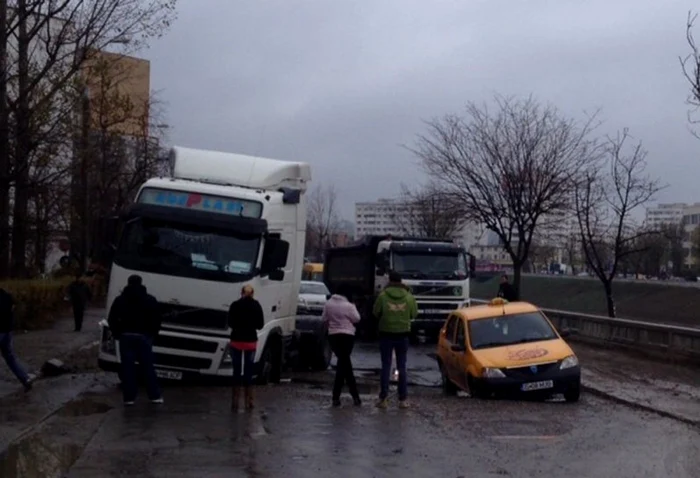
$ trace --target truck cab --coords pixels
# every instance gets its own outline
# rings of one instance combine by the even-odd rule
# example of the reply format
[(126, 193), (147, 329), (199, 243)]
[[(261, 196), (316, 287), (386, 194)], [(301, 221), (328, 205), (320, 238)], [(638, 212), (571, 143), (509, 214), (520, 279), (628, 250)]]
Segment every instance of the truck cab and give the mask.
[[(140, 275), (149, 292), (157, 299), (163, 318), (163, 326), (154, 344), (155, 362), (159, 377), (178, 380), (189, 375), (224, 377), (233, 374), (228, 346), (230, 330), (227, 323), (227, 313), (231, 303), (239, 297), (242, 285), (251, 284), (265, 314), (265, 327), (259, 332), (256, 358), (258, 377), (261, 382), (278, 380), (286, 348), (292, 341), (303, 260), (306, 220), (305, 192), (311, 179), (310, 168), (307, 163), (282, 161), (236, 154), (175, 147), (170, 154), (171, 177), (151, 178), (141, 186), (134, 204), (119, 220), (120, 233), (115, 242), (107, 301), (107, 311), (132, 274)], [(119, 365), (118, 347), (105, 319), (101, 322), (102, 332), (98, 364), (105, 370), (117, 370)]]
[(361, 330), (371, 337), (376, 326), (376, 319), (372, 315), (372, 304), (388, 283), (389, 271), (393, 270), (401, 275), (403, 283), (410, 288), (417, 302), (419, 314), (412, 327), (413, 333), (418, 336), (436, 336), (449, 312), (470, 305), (469, 278), (474, 273), (475, 260), (463, 247), (448, 240), (424, 238), (369, 236), (356, 245), (327, 250), (324, 268), (324, 281), (332, 293), (340, 284), (345, 284), (355, 291), (355, 299), (362, 316)]

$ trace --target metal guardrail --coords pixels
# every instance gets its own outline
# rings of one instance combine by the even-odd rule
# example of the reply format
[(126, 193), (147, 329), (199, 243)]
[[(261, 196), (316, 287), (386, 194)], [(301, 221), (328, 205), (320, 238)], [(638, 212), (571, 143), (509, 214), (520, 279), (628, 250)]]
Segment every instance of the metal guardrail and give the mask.
[[(588, 341), (601, 342), (609, 344), (618, 344), (647, 353), (659, 353), (668, 358), (680, 358), (700, 360), (700, 328), (687, 327), (616, 318), (550, 309), (541, 309), (560, 331), (567, 329), (573, 333), (575, 338), (580, 338)], [(487, 304), (487, 300), (472, 299), (472, 303)]]

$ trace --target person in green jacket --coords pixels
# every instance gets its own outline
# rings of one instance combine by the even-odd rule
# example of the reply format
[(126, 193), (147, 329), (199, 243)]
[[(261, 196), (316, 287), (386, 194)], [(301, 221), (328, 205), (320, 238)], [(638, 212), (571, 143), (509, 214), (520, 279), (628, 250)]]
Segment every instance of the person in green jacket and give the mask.
[(381, 383), (378, 407), (384, 408), (388, 405), (387, 401), (393, 353), (395, 352), (397, 365), (399, 386), (398, 390), (400, 408), (407, 408), (407, 378), (406, 369), (407, 355), (412, 322), (418, 315), (417, 305), (415, 299), (408, 289), (401, 281), (401, 276), (393, 270), (389, 276), (389, 283), (376, 299), (373, 309), (373, 314), (379, 320), (378, 327), (382, 367), (381, 376)]

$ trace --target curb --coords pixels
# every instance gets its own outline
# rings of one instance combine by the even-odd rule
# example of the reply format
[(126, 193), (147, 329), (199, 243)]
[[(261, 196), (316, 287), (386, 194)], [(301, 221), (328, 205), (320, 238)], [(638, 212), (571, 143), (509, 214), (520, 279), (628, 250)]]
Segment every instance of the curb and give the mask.
[(691, 418), (671, 412), (666, 411), (636, 402), (619, 396), (603, 390), (588, 383), (581, 382), (581, 387), (584, 391), (600, 398), (606, 399), (614, 402), (623, 405), (639, 410), (655, 414), (665, 418), (673, 419), (694, 427), (700, 428), (700, 420), (695, 420)]

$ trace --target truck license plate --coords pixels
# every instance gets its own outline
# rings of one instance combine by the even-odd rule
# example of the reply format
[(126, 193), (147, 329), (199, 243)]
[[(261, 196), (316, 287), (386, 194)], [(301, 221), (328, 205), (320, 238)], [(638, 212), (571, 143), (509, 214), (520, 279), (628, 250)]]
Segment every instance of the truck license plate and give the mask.
[(521, 391), (532, 391), (548, 389), (553, 388), (554, 385), (552, 379), (547, 381), (542, 381), (538, 382), (526, 383), (521, 386)]
[(156, 369), (156, 376), (159, 378), (171, 380), (182, 380), (183, 374), (182, 376), (182, 372), (176, 371), (166, 370), (162, 370)]

